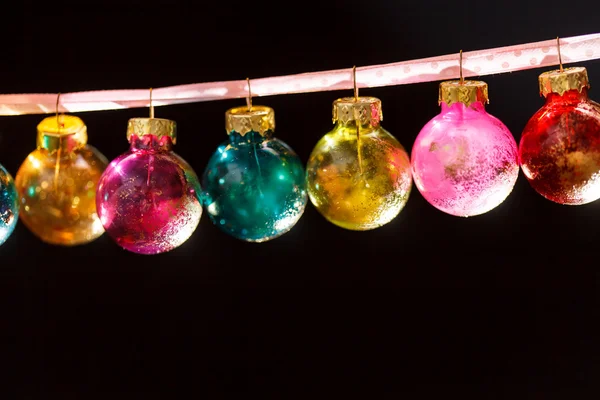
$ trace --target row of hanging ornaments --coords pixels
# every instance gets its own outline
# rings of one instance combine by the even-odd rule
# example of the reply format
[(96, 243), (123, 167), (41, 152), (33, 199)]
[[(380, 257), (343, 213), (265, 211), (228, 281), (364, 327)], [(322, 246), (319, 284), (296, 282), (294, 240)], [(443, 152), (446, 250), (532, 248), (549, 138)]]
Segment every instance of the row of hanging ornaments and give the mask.
[(120, 247), (138, 254), (157, 254), (179, 247), (195, 232), (205, 206), (212, 222), (226, 233), (248, 242), (265, 242), (288, 232), (302, 216), (308, 199), (328, 221), (343, 228), (360, 231), (378, 228), (394, 219), (407, 204), (413, 181), (428, 203), (450, 215), (465, 217), (483, 214), (497, 207), (511, 193), (521, 167), (532, 187), (544, 197), (559, 204), (582, 205), (600, 198), (600, 105), (588, 99), (589, 82), (585, 67), (562, 68), (539, 75), (539, 91), (546, 103), (526, 124), (519, 146), (505, 125), (484, 110), (489, 96), (486, 82), (462, 79), (462, 52), (460, 80), (442, 82), (439, 86), (440, 113), (424, 126), (416, 138), (410, 158), (398, 140), (381, 126), (382, 110), (379, 98), (359, 96), (355, 86), (354, 96), (333, 101), (334, 128), (317, 143), (304, 170), (301, 160), (287, 144), (274, 137), (274, 109), (252, 105), (250, 93), (247, 105), (226, 111), (227, 141), (219, 146), (209, 161), (200, 181), (191, 166), (172, 150), (177, 138), (175, 121), (154, 118), (152, 105), (149, 118), (130, 118), (127, 129), (129, 150), (111, 162), (87, 142), (86, 125), (76, 116), (60, 115), (46, 118), (37, 126), (37, 149), (30, 153), (17, 172), (15, 181), (0, 165), (0, 244), (5, 242), (19, 219), (44, 242), (68, 247), (91, 242), (106, 232)]

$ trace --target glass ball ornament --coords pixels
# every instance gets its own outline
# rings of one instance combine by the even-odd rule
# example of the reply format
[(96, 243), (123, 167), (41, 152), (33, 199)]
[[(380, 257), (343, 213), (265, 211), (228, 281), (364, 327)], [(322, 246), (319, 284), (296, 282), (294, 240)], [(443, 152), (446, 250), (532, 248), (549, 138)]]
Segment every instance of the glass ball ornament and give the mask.
[(332, 223), (348, 230), (363, 231), (378, 228), (390, 222), (401, 212), (408, 200), (412, 185), (412, 181), (408, 154), (398, 140), (381, 126), (382, 114), (381, 101), (373, 97), (347, 97), (338, 99), (333, 104), (333, 116), (334, 128), (320, 139), (314, 148), (308, 160), (306, 176), (309, 198), (319, 213)]
[(199, 199), (201, 188), (196, 174), (188, 163), (173, 151), (173, 146), (176, 142), (176, 123), (170, 120), (157, 118), (133, 118), (128, 121), (127, 136), (131, 149), (112, 161), (101, 177), (98, 185), (97, 206), (101, 222), (109, 236), (120, 246), (129, 251), (140, 254), (156, 254), (166, 252), (176, 248), (188, 240), (198, 226), (202, 213), (202, 207)]
[(43, 241), (50, 244), (68, 246), (87, 244), (105, 233), (96, 211), (96, 185), (108, 163), (107, 158), (95, 148), (87, 144), (87, 127), (80, 118), (70, 115), (58, 115), (45, 118), (37, 125), (37, 148), (27, 156), (16, 174), (15, 181), (20, 203), (20, 219), (29, 230)]
[(0, 164), (0, 245), (6, 242), (15, 229), (18, 220), (19, 212), (18, 194), (16, 188), (14, 180), (8, 171)]
[(547, 199), (559, 204), (570, 205), (581, 205), (600, 199), (600, 105), (588, 98), (589, 81), (586, 69), (582, 67), (575, 67), (541, 73), (539, 77), (540, 94), (545, 97), (545, 104), (533, 115), (524, 128), (519, 145), (519, 158), (521, 167), (525, 176), (535, 191)]
[(415, 140), (411, 154), (412, 171), (415, 184), (425, 199), (436, 208), (450, 215), (463, 217), (476, 216), (490, 211), (502, 203), (512, 191), (518, 177), (519, 169), (517, 144), (512, 134), (500, 120), (486, 112), (485, 105), (488, 101), (488, 88), (485, 82), (477, 81), (458, 80), (442, 82), (439, 87), (439, 101), (442, 111), (423, 127)]
[(210, 158), (202, 177), (202, 185), (204, 189), (204, 203), (212, 223), (231, 236), (246, 241), (259, 243), (274, 239), (288, 232), (296, 224), (303, 214), (307, 201), (303, 163), (290, 146), (274, 136), (275, 124), (274, 112), (272, 108), (263, 106), (234, 107), (226, 112), (226, 131), (229, 135), (228, 140), (221, 144)]

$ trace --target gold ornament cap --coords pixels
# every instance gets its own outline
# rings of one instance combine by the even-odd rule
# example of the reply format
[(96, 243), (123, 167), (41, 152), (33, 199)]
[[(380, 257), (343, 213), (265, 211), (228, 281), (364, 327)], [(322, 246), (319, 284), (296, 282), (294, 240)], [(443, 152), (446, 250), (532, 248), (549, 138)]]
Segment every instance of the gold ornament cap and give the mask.
[(69, 151), (80, 148), (86, 145), (88, 139), (86, 126), (82, 120), (76, 116), (60, 114), (60, 115), (48, 117), (42, 120), (37, 126), (37, 147), (45, 149), (51, 152), (59, 150)]
[(127, 133), (127, 140), (130, 141), (131, 136), (136, 136), (141, 137), (147, 135), (153, 135), (158, 138), (165, 137), (170, 137), (173, 144), (176, 144), (176, 125), (175, 121), (166, 119), (156, 118), (133, 118), (128, 120)]
[(355, 121), (362, 125), (368, 124), (373, 126), (377, 126), (383, 118), (382, 109), (382, 104), (380, 99), (373, 97), (346, 97), (337, 99), (333, 102), (332, 119), (334, 124), (338, 121), (344, 124)]
[(582, 91), (584, 87), (589, 89), (590, 85), (589, 83), (587, 71), (585, 67), (574, 67), (570, 68), (565, 68), (562, 70), (551, 70), (543, 73), (538, 77), (540, 94), (545, 97), (550, 93), (555, 93), (561, 96), (567, 91), (572, 90)]
[(263, 137), (274, 132), (275, 128), (275, 116), (274, 111), (271, 107), (256, 105), (252, 105), (251, 107), (243, 106), (232, 108), (226, 111), (225, 116), (225, 122), (227, 134), (235, 132), (242, 136), (246, 135), (249, 132), (255, 132), (259, 134)]
[(483, 104), (489, 103), (488, 90), (487, 82), (470, 80), (453, 80), (449, 81), (441, 82), (439, 86), (439, 93), (438, 104), (445, 103), (449, 106), (455, 103), (462, 103), (468, 106), (476, 102), (480, 102)]

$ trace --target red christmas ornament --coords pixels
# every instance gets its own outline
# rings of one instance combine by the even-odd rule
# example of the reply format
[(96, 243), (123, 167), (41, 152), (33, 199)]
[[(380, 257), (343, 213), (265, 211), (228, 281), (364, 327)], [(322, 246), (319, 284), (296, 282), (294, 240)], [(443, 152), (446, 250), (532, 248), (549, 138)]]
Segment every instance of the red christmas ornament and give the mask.
[(561, 64), (561, 69), (543, 73), (539, 76), (540, 94), (546, 98), (545, 104), (529, 121), (523, 131), (519, 148), (519, 161), (524, 174), (534, 189), (544, 197), (559, 204), (578, 205), (589, 203), (600, 198), (600, 105), (588, 98), (589, 83), (586, 69), (582, 67), (568, 68), (563, 69)]

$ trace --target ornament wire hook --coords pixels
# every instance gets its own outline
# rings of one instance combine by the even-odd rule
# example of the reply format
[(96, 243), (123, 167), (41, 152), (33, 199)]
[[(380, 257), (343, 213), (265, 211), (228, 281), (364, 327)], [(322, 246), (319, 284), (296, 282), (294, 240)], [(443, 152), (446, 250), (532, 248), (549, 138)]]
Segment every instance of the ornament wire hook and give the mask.
[(562, 72), (564, 71), (563, 67), (562, 62), (561, 52), (560, 41), (559, 37), (557, 37), (557, 48), (559, 63), (560, 72)]
[(56, 117), (56, 121), (58, 128), (58, 132), (60, 135), (60, 129), (62, 126), (63, 125), (60, 120), (60, 109), (59, 111), (60, 103), (61, 93), (58, 93), (57, 96), (55, 108)]
[(56, 115), (57, 131), (59, 137), (59, 141), (61, 140), (60, 131), (64, 124), (65, 123), (61, 122), (60, 115), (61, 114), (59, 109), (60, 105), (60, 103), (61, 93), (58, 93), (57, 96), (55, 110)]
[(60, 161), (61, 157), (62, 143), (61, 128), (63, 124), (60, 120), (59, 106), (60, 102), (61, 93), (58, 92), (56, 102), (56, 117), (57, 131), (59, 144), (57, 152), (56, 161), (54, 171), (54, 190), (58, 192), (58, 180), (60, 169)]
[[(149, 89), (149, 107), (150, 119), (154, 119), (155, 117), (153, 101), (153, 89), (151, 86)], [(149, 160), (147, 178), (147, 185), (149, 186), (151, 183), (151, 172), (153, 169), (154, 159), (153, 155), (150, 155)]]
[[(355, 117), (356, 130), (357, 142), (357, 153), (358, 158), (359, 170), (361, 177), (363, 176), (362, 155), (361, 146), (361, 136), (359, 119), (357, 115), (357, 109), (353, 110)], [(354, 98), (354, 102), (358, 102), (358, 88), (356, 78), (356, 66), (353, 66), (352, 70), (353, 80)]]
[(354, 96), (354, 100), (355, 102), (358, 101), (358, 90), (356, 78), (356, 66), (353, 66), (352, 70), (353, 78), (353, 84)]
[(459, 79), (460, 84), (464, 84), (463, 69), (463, 53), (462, 48), (459, 53), (459, 71), (460, 81)]
[(154, 109), (153, 100), (152, 96), (153, 88), (150, 88), (149, 91), (149, 104), (150, 118), (153, 119), (155, 114), (154, 113)]
[(248, 95), (246, 99), (247, 107), (248, 111), (251, 111), (252, 109), (252, 94), (251, 89), (250, 80), (248, 77), (246, 78), (248, 89)]
[(59, 116), (59, 106), (61, 93), (59, 93), (57, 94), (56, 105), (55, 109), (56, 113), (57, 122), (58, 124)]

